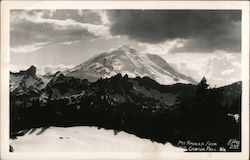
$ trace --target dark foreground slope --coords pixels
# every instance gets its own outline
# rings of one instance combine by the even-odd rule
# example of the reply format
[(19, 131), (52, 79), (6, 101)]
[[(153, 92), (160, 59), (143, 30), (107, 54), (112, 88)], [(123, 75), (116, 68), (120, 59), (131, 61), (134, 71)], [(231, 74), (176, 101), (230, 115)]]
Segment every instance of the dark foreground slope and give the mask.
[(214, 142), (218, 144), (215, 147), (218, 152), (219, 147), (223, 147), (228, 151), (240, 151), (240, 147), (232, 150), (228, 144), (229, 139), (241, 140), (241, 123), (240, 119), (235, 119), (233, 115), (241, 115), (241, 83), (239, 82), (224, 87), (210, 89), (204, 78), (198, 85), (185, 84), (161, 85), (149, 78), (129, 78), (126, 76), (117, 75), (108, 79), (100, 79), (93, 83), (83, 80), (71, 77), (66, 77), (62, 74), (57, 73), (43, 89), (34, 92), (30, 89), (25, 92), (21, 93), (14, 90), (10, 94), (10, 133), (11, 137), (16, 136), (17, 131), (37, 127), (60, 126), (78, 126), (82, 125), (95, 126), (127, 132), (162, 143), (169, 142), (173, 144), (188, 147), (188, 144), (179, 144), (186, 141), (197, 142)]

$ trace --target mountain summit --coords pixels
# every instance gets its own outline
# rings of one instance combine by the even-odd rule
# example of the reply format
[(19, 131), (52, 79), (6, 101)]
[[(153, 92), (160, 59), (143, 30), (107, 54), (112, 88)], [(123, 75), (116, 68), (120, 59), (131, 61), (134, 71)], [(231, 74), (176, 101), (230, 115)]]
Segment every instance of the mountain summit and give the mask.
[(10, 72), (10, 90), (11, 92), (14, 91), (20, 94), (27, 93), (31, 91), (33, 92), (33, 91), (37, 93), (38, 92), (39, 92), (44, 85), (43, 79), (40, 77), (36, 75), (36, 68), (35, 66), (31, 66), (29, 69), (22, 71), (16, 73)]
[(97, 55), (93, 57), (81, 64), (65, 72), (66, 76), (70, 76), (83, 79), (87, 79), (92, 82), (96, 81), (100, 78), (108, 78), (115, 75), (119, 73), (123, 75), (127, 74), (130, 78), (139, 77), (149, 77), (153, 79), (162, 84), (187, 83), (196, 84), (196, 81), (190, 77), (184, 75), (178, 72), (171, 67), (164, 59), (157, 55), (147, 54), (141, 53), (127, 45), (123, 45), (116, 48), (108, 51)]

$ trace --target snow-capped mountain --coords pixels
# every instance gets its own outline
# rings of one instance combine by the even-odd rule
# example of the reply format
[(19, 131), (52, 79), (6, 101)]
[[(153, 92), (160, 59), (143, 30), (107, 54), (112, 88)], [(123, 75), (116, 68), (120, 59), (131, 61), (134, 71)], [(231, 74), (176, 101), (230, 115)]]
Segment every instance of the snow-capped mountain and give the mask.
[(16, 92), (20, 94), (25, 93), (31, 91), (37, 92), (41, 90), (45, 85), (44, 86), (44, 82), (42, 78), (36, 75), (36, 67), (32, 66), (27, 70), (25, 71), (21, 71), (17, 73), (10, 72), (10, 91), (12, 92)]
[[(34, 63), (34, 65), (36, 68), (36, 74), (40, 76), (47, 75), (52, 75), (58, 72), (59, 71), (63, 72), (62, 71), (70, 69), (76, 66), (76, 65), (71, 64), (71, 65), (60, 64), (54, 65), (49, 64), (51, 65), (46, 64), (48, 65), (35, 65)], [(31, 65), (27, 64), (23, 65), (20, 65), (10, 64), (10, 71), (14, 73), (15, 71), (15, 73), (20, 72), (20, 71), (29, 69)]]
[(163, 59), (160, 56), (148, 54), (143, 54), (128, 46), (120, 46), (120, 47), (113, 49), (95, 56), (81, 64), (71, 69), (64, 72), (66, 76), (70, 76), (83, 79), (87, 79), (92, 82), (97, 80), (102, 77), (103, 78), (109, 78), (119, 73), (123, 75), (127, 74), (130, 78), (139, 77), (149, 77), (153, 79), (162, 84), (187, 83), (196, 84), (196, 81), (190, 77), (184, 75), (180, 73), (175, 70)]

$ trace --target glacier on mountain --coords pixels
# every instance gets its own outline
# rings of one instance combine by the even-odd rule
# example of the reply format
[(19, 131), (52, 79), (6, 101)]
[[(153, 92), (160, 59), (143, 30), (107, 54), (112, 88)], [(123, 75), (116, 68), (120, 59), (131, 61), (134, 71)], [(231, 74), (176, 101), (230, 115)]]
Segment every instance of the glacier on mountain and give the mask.
[(196, 81), (191, 78), (180, 73), (174, 70), (165, 60), (160, 57), (156, 55), (147, 54), (141, 53), (132, 48), (128, 46), (121, 46), (110, 50), (104, 53), (99, 54), (93, 57), (79, 65), (71, 69), (67, 70), (63, 72), (66, 76), (70, 76), (83, 79), (87, 79), (93, 82), (97, 80), (102, 77), (103, 78), (109, 78), (119, 73), (123, 75), (123, 76), (127, 74), (129, 78), (142, 77), (149, 77), (157, 81), (158, 83), (163, 84), (186, 83), (196, 84)]

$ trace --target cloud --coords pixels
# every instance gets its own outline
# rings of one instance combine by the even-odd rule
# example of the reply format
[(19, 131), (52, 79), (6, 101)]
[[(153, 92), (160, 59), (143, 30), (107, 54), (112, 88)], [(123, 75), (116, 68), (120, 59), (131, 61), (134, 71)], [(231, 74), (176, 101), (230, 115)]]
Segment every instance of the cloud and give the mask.
[(230, 68), (232, 69), (225, 70), (220, 73), (224, 76), (232, 74), (235, 70), (234, 68)]
[[(60, 20), (64, 20), (71, 19), (77, 21), (75, 22), (83, 23), (87, 23), (99, 25), (102, 25), (102, 23), (100, 15), (92, 10), (86, 10), (66, 9), (68, 10), (63, 9), (54, 10), (52, 14), (46, 14), (42, 17), (47, 18)], [(50, 12), (51, 13), (51, 9)]]
[(139, 45), (145, 47), (145, 48), (144, 52), (154, 54), (162, 55), (167, 53), (174, 48), (180, 48), (184, 46), (185, 40), (183, 39), (177, 39), (170, 41), (168, 40), (164, 42), (157, 44), (143, 43), (139, 43)]
[(60, 44), (66, 45), (70, 45), (78, 42), (80, 41), (68, 41), (67, 42), (63, 42)]
[(156, 44), (177, 39), (184, 39), (186, 43), (181, 47), (174, 47), (168, 52), (212, 52), (217, 50), (221, 50), (229, 52), (241, 52), (241, 10), (168, 10), (110, 10), (108, 14), (111, 25), (110, 31), (114, 35), (124, 35), (143, 43)]
[(14, 53), (28, 53), (39, 49), (43, 47), (43, 46), (48, 44), (48, 42), (43, 42), (45, 43), (38, 43), (27, 45), (21, 45), (14, 47), (10, 48), (10, 51)]
[(201, 80), (202, 76), (199, 72), (199, 70), (197, 70), (197, 68), (191, 66), (186, 63), (178, 63), (180, 64), (176, 66), (179, 66), (176, 68), (178, 68), (177, 70), (182, 73), (186, 73), (185, 74), (190, 76), (198, 82)]
[(31, 49), (26, 51), (33, 51), (40, 48), (46, 45), (37, 45), (39, 44), (48, 43), (46, 44), (64, 43), (66, 44), (70, 42), (83, 41), (92, 40), (96, 38), (109, 38), (110, 37), (108, 26), (102, 24), (102, 18), (99, 13), (82, 10), (81, 11), (77, 10), (11, 10), (11, 20), (10, 29), (11, 27), (10, 36), (10, 44), (13, 52), (18, 50), (14, 49), (21, 46), (23, 47), (28, 45), (30, 49), (33, 45), (33, 50)]
[(204, 65), (203, 68), (205, 70), (208, 77), (220, 77), (224, 79), (222, 80), (228, 79), (226, 80), (235, 79), (241, 80), (241, 66), (240, 61), (241, 63), (240, 56), (235, 56), (232, 54), (220, 54), (220, 56), (217, 56), (208, 60)]
[(221, 52), (219, 53), (206, 53), (208, 54), (192, 53), (187, 54), (185, 53), (181, 53), (171, 54), (165, 55), (164, 59), (170, 64), (174, 64), (175, 70), (176, 68), (179, 72), (192, 77), (193, 78), (198, 81), (200, 81), (204, 75), (207, 79), (209, 84), (213, 87), (214, 85), (218, 86), (222, 86), (230, 84), (234, 82), (242, 80), (241, 79), (241, 55), (232, 53)]

